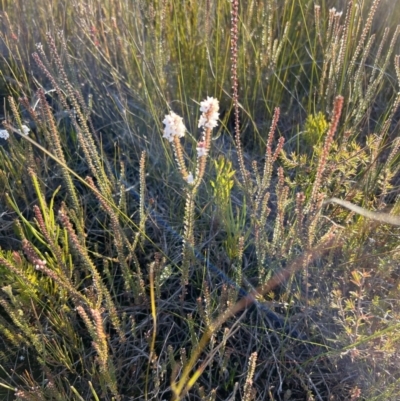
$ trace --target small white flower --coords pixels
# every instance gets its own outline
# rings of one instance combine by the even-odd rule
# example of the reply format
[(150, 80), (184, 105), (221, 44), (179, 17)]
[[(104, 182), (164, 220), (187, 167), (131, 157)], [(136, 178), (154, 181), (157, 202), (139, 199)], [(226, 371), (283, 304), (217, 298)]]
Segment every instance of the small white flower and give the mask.
[(169, 115), (166, 115), (164, 121), (163, 119), (163, 123), (165, 126), (164, 133), (163, 137), (167, 139), (168, 141), (172, 142), (175, 135), (179, 138), (181, 138), (185, 135), (185, 131), (186, 129), (183, 123), (183, 118), (171, 111)]
[(200, 103), (200, 111), (203, 113), (214, 112), (218, 112), (219, 108), (219, 104), (218, 100), (212, 97), (207, 97), (207, 99)]
[(36, 270), (40, 270), (48, 263), (44, 260), (37, 259), (35, 262), (36, 262), (35, 267)]
[(185, 178), (185, 179), (189, 184), (193, 184), (194, 182), (194, 178), (192, 173), (190, 171), (189, 173)]
[(3, 140), (7, 140), (9, 138), (9, 134), (7, 130), (5, 130), (1, 129), (0, 132), (0, 138), (5, 139)]
[(208, 128), (212, 129), (218, 126), (218, 117), (219, 113), (216, 113), (216, 116), (212, 118), (210, 118), (208, 122), (205, 125), (206, 128)]
[(207, 119), (204, 114), (202, 114), (199, 119), (198, 126), (198, 128), (200, 128), (204, 126), (205, 126), (206, 122), (207, 124)]
[[(27, 136), (27, 134), (28, 136), (30, 131), (29, 127), (28, 127), (25, 125), (20, 126), (22, 127), (22, 134)], [(18, 130), (19, 133), (21, 133), (21, 130)]]
[(199, 119), (198, 128), (203, 127), (211, 129), (217, 127), (218, 123), (219, 112), (219, 104), (218, 100), (212, 97), (207, 97), (207, 99), (200, 103), (200, 110), (202, 114)]
[(196, 149), (197, 151), (197, 156), (199, 157), (206, 156), (207, 154), (207, 150), (205, 146), (205, 142), (203, 140), (202, 142), (198, 142), (198, 145)]

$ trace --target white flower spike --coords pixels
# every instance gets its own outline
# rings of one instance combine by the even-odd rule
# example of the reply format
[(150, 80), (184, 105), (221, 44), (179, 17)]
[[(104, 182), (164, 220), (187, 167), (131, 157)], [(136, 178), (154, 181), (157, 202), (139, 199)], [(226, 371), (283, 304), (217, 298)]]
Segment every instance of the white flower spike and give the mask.
[(168, 141), (172, 142), (174, 137), (177, 136), (178, 138), (182, 138), (185, 134), (186, 129), (183, 123), (183, 118), (179, 116), (172, 111), (167, 115), (166, 115), (164, 121), (163, 119), (163, 123), (165, 126), (164, 133), (163, 137), (167, 139)]
[(198, 126), (199, 128), (203, 127), (211, 129), (217, 127), (218, 123), (219, 112), (219, 104), (218, 100), (212, 97), (207, 97), (207, 99), (200, 103), (200, 110), (202, 113), (199, 120)]

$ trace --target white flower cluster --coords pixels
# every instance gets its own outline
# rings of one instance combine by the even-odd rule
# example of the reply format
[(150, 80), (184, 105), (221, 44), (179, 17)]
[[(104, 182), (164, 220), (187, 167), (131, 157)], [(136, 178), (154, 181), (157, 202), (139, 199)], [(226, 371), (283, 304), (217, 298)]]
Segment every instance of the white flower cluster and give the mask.
[(164, 135), (162, 136), (168, 140), (168, 141), (172, 142), (174, 137), (177, 136), (178, 138), (182, 138), (185, 134), (186, 129), (183, 123), (183, 118), (179, 116), (172, 111), (171, 111), (169, 115), (166, 115), (164, 121), (163, 119), (163, 124), (165, 124)]
[[(22, 130), (22, 132), (20, 129), (16, 129), (12, 128), (13, 131), (17, 132), (22, 135), (26, 135), (25, 136), (29, 135), (30, 130), (28, 126), (24, 125), (21, 126)], [(9, 136), (9, 134), (7, 130), (1, 129), (0, 132), (0, 138), (5, 139), (3, 140), (8, 140)]]
[[(204, 173), (206, 160), (209, 150), (211, 138), (211, 130), (218, 126), (219, 108), (219, 104), (218, 100), (212, 97), (207, 97), (207, 99), (200, 103), (200, 107), (201, 115), (198, 124), (198, 128), (203, 128), (202, 139), (197, 142), (196, 150), (199, 164), (196, 171), (196, 180), (194, 177), (193, 173), (187, 171), (183, 154), (183, 148), (179, 141), (175, 141), (173, 148), (178, 165), (184, 179), (188, 184), (193, 185), (200, 182)], [(182, 138), (185, 134), (186, 129), (183, 122), (183, 118), (179, 116), (172, 111), (163, 119), (163, 124), (165, 125), (163, 137), (169, 141), (174, 142), (175, 138)]]
[(35, 262), (35, 268), (36, 270), (40, 270), (43, 269), (44, 266), (46, 266), (47, 262), (44, 260), (37, 259)]
[(186, 175), (185, 179), (190, 185), (194, 184), (194, 178), (192, 172), (189, 172), (187, 176)]
[(0, 138), (6, 140), (9, 138), (9, 134), (7, 130), (1, 129), (0, 132)]
[(202, 113), (199, 120), (198, 126), (199, 128), (203, 127), (211, 129), (217, 127), (218, 123), (219, 112), (219, 104), (218, 100), (212, 97), (206, 97), (208, 98), (204, 101), (199, 104), (201, 105), (200, 110)]
[(22, 130), (22, 133), (21, 130), (18, 129), (17, 131), (21, 134), (26, 135), (26, 136), (29, 135), (30, 130), (29, 127), (25, 126), (27, 125), (23, 125), (21, 126)]

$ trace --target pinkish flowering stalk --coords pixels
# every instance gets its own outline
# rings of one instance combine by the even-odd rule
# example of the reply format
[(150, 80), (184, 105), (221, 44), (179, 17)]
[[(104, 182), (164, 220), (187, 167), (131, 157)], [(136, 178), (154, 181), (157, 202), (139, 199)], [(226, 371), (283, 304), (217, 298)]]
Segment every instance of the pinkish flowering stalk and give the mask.
[(213, 128), (217, 127), (218, 123), (219, 112), (219, 104), (218, 100), (212, 97), (207, 97), (207, 99), (200, 103), (200, 110), (202, 113), (199, 119), (198, 127), (203, 129), (202, 141), (198, 142), (196, 150), (197, 150), (197, 166), (195, 184), (196, 189), (199, 185), (204, 175), (205, 171), (207, 157), (211, 144), (211, 136)]
[(337, 130), (342, 111), (344, 100), (343, 96), (337, 96), (334, 102), (334, 106), (332, 115), (332, 119), (325, 141), (323, 150), (319, 161), (310, 199), (309, 213), (312, 214), (317, 210), (318, 195), (321, 188), (321, 184), (323, 179), (323, 174), (325, 170), (326, 165), (329, 154), (333, 141), (334, 136)]
[(197, 144), (196, 148), (197, 154), (197, 164), (195, 176), (186, 169), (182, 147), (180, 140), (185, 134), (186, 129), (183, 123), (183, 119), (172, 111), (167, 115), (163, 121), (165, 126), (163, 137), (172, 143), (176, 159), (183, 178), (190, 186), (187, 190), (184, 220), (183, 247), (182, 252), (182, 298), (185, 294), (185, 289), (188, 283), (190, 266), (193, 258), (194, 234), (194, 203), (197, 191), (204, 176), (208, 154), (210, 149), (211, 141), (212, 129), (218, 126), (219, 108), (219, 103), (217, 99), (209, 97), (200, 104), (201, 115), (197, 126), (202, 129), (202, 138)]

